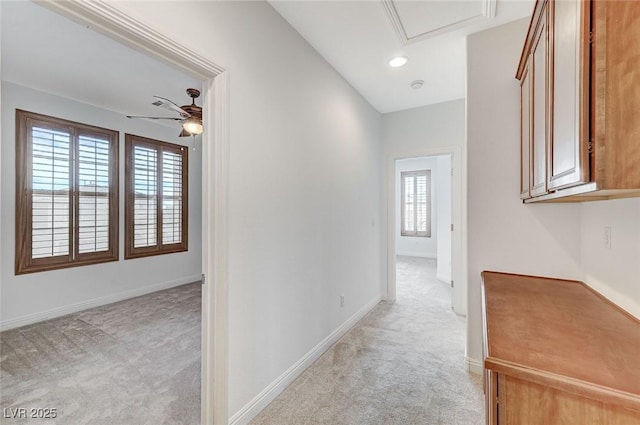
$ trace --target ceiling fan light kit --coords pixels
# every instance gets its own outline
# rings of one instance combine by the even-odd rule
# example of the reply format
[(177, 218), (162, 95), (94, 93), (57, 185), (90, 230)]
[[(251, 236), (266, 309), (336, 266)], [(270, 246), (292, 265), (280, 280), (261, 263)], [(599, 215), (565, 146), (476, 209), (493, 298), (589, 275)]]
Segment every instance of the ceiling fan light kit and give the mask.
[(130, 118), (162, 119), (180, 121), (182, 124), (182, 130), (178, 137), (184, 137), (200, 135), (203, 131), (202, 118), (202, 107), (195, 104), (195, 99), (200, 96), (200, 91), (194, 88), (189, 88), (185, 91), (192, 99), (192, 104), (179, 106), (171, 100), (158, 96), (154, 96), (157, 100), (151, 104), (170, 110), (179, 114), (180, 118), (170, 117), (158, 117), (136, 116), (126, 116)]
[(203, 126), (201, 120), (196, 118), (192, 116), (183, 121), (182, 126), (183, 124), (183, 130), (191, 134), (189, 135), (200, 135), (203, 131)]

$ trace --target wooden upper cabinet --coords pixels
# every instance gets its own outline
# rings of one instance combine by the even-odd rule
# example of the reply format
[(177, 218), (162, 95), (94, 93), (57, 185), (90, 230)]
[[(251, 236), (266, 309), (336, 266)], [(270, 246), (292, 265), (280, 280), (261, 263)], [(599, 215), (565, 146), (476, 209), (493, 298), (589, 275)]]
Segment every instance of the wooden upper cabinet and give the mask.
[(531, 107), (532, 111), (532, 139), (530, 175), (530, 195), (534, 197), (547, 193), (547, 170), (546, 156), (548, 131), (547, 122), (548, 79), (547, 44), (547, 8), (545, 2), (534, 35), (534, 40), (531, 53), (532, 83)]
[(594, 32), (593, 36), (592, 83), (592, 136), (594, 140), (595, 165), (594, 170), (596, 183), (606, 189), (631, 190), (640, 188), (640, 0), (621, 1), (594, 1), (593, 6)]
[[(516, 76), (521, 81), (521, 127), (523, 132), (530, 128), (530, 149), (526, 150), (524, 132), (521, 136), (522, 150), (521, 197), (527, 202), (550, 201), (581, 201), (640, 196), (640, 69), (640, 0), (603, 1), (585, 0), (537, 0)], [(527, 174), (529, 187), (526, 191)]]
[(529, 66), (527, 66), (523, 74), (521, 81), (521, 198), (526, 199), (530, 197), (530, 176), (529, 171), (531, 144), (531, 109), (530, 105), (531, 93), (531, 86), (530, 81)]
[(549, 143), (548, 168), (548, 190), (563, 188), (589, 182), (589, 91), (589, 31), (590, 25), (589, 5), (580, 1), (551, 1), (548, 6), (550, 18), (550, 73), (552, 77), (549, 82), (552, 99), (550, 106), (551, 129)]

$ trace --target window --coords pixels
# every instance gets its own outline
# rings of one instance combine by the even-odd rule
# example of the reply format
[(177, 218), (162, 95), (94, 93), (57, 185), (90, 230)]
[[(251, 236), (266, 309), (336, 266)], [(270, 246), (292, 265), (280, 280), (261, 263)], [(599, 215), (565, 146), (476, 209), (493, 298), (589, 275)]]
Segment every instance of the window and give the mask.
[(125, 255), (126, 259), (183, 251), (187, 251), (187, 201), (188, 151), (186, 147), (127, 134), (125, 134), (125, 159), (126, 163), (125, 178), (126, 195), (125, 202)]
[(431, 203), (431, 194), (430, 170), (401, 172), (401, 236), (406, 236), (431, 237), (431, 219), (430, 215)]
[(20, 274), (118, 260), (118, 132), (16, 109), (16, 246), (15, 273)]

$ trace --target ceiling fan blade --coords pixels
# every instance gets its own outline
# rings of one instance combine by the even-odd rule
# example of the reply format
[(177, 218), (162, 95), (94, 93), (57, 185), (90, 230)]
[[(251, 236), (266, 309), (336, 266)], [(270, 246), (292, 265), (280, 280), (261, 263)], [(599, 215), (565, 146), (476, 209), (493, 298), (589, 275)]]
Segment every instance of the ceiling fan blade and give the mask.
[(131, 116), (127, 115), (127, 118), (133, 119), (137, 118), (144, 119), (156, 119), (160, 120), (161, 119), (170, 120), (174, 120), (179, 121), (183, 120), (182, 118), (166, 117), (160, 117), (140, 116)]
[(159, 96), (153, 96), (158, 100), (152, 103), (153, 105), (161, 107), (179, 113), (182, 118), (187, 118), (192, 115), (184, 110), (179, 106), (170, 100)]

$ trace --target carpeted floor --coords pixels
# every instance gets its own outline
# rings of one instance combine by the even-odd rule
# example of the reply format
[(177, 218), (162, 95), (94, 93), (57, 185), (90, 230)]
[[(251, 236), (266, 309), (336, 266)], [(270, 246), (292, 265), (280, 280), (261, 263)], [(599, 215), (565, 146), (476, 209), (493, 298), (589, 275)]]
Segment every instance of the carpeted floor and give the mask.
[[(0, 405), (5, 416), (13, 409), (26, 408), (28, 416), (31, 408), (55, 408), (57, 419), (0, 418), (1, 424), (88, 425), (197, 425), (200, 420), (200, 283), (194, 283), (29, 326), (0, 333)], [(483, 403), (480, 377), (468, 374), (463, 369), (465, 322), (450, 310), (450, 287), (435, 278), (435, 261), (408, 257), (398, 257), (397, 302), (383, 302), (308, 369), (255, 419), (250, 425), (478, 425), (483, 423)]]
[[(196, 425), (200, 423), (200, 389), (201, 283), (193, 283), (28, 326), (0, 333), (0, 404), (3, 410), (1, 424), (84, 425)], [(31, 408), (56, 409), (56, 419), (31, 419)], [(21, 408), (26, 408), (27, 418), (6, 418)]]
[(435, 278), (435, 260), (406, 257), (398, 257), (397, 301), (392, 303), (383, 302), (310, 367), (260, 414), (252, 421), (250, 425), (418, 425), (478, 425), (484, 423), (483, 396), (481, 385), (481, 377), (466, 373), (463, 368), (465, 326), (464, 319), (455, 315), (450, 308), (450, 287)]

